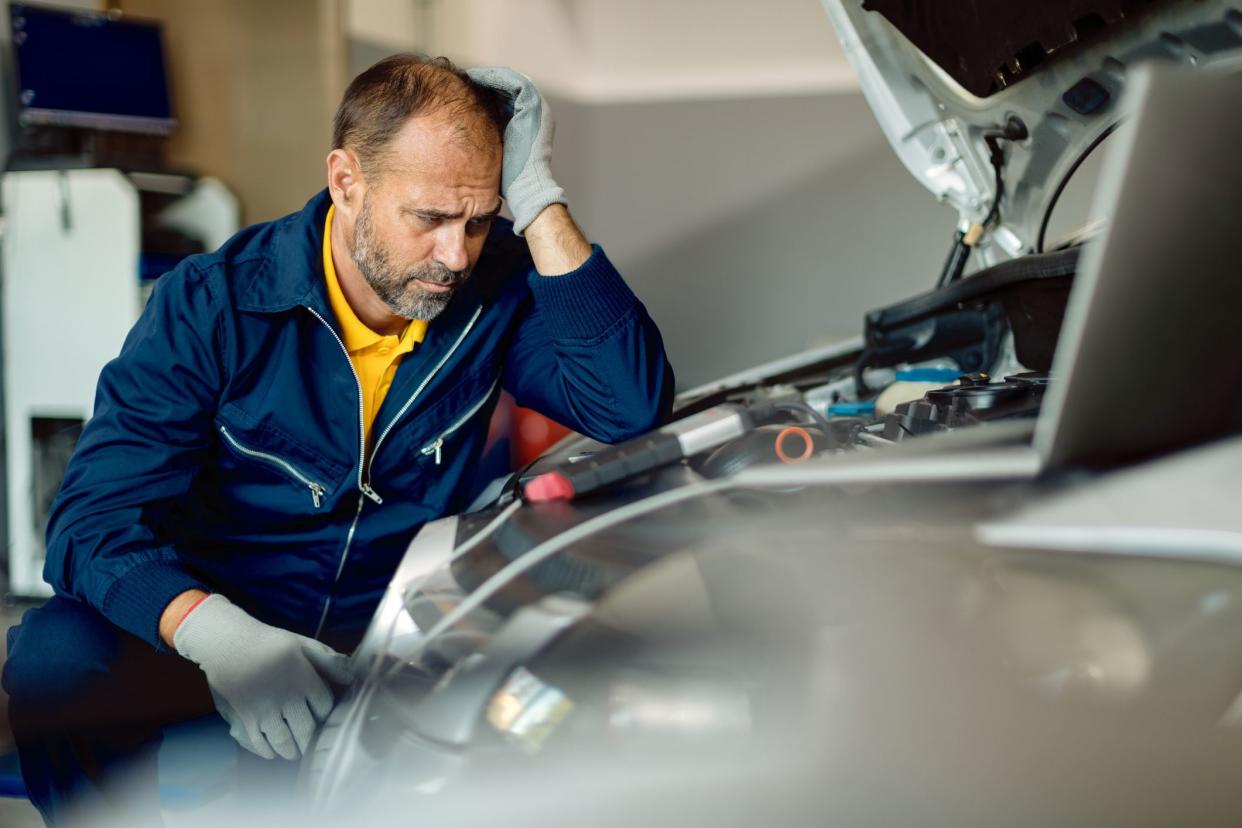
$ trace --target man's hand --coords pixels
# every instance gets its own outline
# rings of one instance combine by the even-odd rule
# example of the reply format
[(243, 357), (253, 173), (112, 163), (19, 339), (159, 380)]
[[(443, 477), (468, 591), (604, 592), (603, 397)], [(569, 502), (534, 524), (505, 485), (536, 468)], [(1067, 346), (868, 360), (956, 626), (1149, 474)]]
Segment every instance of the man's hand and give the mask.
[(506, 67), (481, 67), (467, 70), (467, 74), (477, 83), (493, 88), (509, 99), (513, 113), (503, 136), (504, 148), (501, 187), (501, 194), (507, 202), (514, 217), (514, 232), (520, 236), (543, 210), (551, 204), (566, 204), (564, 192), (551, 177), (550, 160), (555, 126), (547, 106), (532, 81), (524, 75)]
[(326, 719), (335, 701), (329, 682), (344, 685), (350, 683), (349, 658), (314, 640), (260, 622), (218, 594), (212, 594), (192, 609), (178, 625), (172, 638), (176, 651), (202, 668), (220, 715), (230, 724), (230, 733), (241, 746), (262, 757), (295, 760), (305, 753), (319, 723)]
[(537, 271), (543, 275), (556, 275), (571, 272), (581, 266), (591, 255), (591, 245), (567, 212), (564, 192), (551, 177), (550, 160), (555, 126), (547, 106), (532, 81), (523, 74), (505, 67), (485, 67), (466, 70), (472, 80), (503, 93), (511, 101), (512, 115), (503, 137), (504, 147), (501, 192), (514, 216), (514, 233), (526, 236)]

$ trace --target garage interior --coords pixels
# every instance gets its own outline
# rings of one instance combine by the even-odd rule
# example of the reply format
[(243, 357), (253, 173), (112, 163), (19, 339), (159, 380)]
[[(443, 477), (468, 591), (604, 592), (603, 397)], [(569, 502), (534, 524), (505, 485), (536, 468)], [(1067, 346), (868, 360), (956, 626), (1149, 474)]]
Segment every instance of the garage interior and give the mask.
[[(8, 160), (3, 181), (3, 392), (5, 418), (0, 625), (6, 630), (53, 592), (43, 578), (43, 532), (69, 456), (90, 413), (99, 370), (116, 354), (159, 277), (189, 255), (214, 250), (240, 228), (293, 213), (325, 184), (324, 157), (331, 148), (333, 114), (350, 80), (389, 54), (447, 55), (460, 66), (513, 66), (534, 80), (556, 121), (555, 171), (579, 224), (601, 245), (660, 329), (679, 392), (709, 388), (683, 408), (693, 416), (728, 402), (709, 387), (713, 382), (809, 349), (822, 349), (828, 371), (844, 370), (834, 351), (875, 321), (868, 313), (936, 288), (946, 250), (964, 235), (957, 209), (934, 198), (910, 173), (880, 125), (821, 0), (630, 0), (262, 0), (42, 0), (30, 6), (156, 25), (170, 114), (156, 126), (75, 126), (17, 121), (25, 89), (13, 60), (27, 33), (11, 21), (25, 6), (7, 1), (0, 7), (6, 117), (0, 152)], [(162, 820), (174, 828), (214, 822), (234, 746), (222, 733), (210, 734), (202, 749), (219, 754), (222, 775), (180, 778), (177, 746), (167, 751)], [(503, 472), (525, 468), (557, 445), (569, 429), (507, 399), (499, 403), (490, 428), (503, 444)], [(1046, 230), (1058, 239), (1091, 222), (1115, 141), (1076, 163)], [(0, 824), (17, 828), (44, 824), (24, 794), (4, 693), (0, 690)], [(1047, 607), (1085, 613), (1091, 596), (1041, 604), (1034, 576), (1009, 583), (1012, 612), (988, 605), (999, 627), (1029, 611), (1056, 629)], [(897, 366), (897, 360), (856, 371), (895, 369), (898, 380), (932, 391), (966, 370), (942, 361)], [(1123, 659), (1129, 635), (1102, 626), (1094, 643)], [(848, 542), (885, 534), (880, 517)], [(46, 331), (82, 331), (68, 342), (46, 343)], [(1242, 43), (1242, 10), (1226, 18)], [(955, 514), (955, 504), (928, 498), (941, 513)], [(895, 527), (885, 541), (912, 544)], [(987, 268), (984, 261), (971, 261), (966, 278)], [(164, 233), (147, 226), (155, 210)], [(820, 447), (806, 435), (806, 456)]]

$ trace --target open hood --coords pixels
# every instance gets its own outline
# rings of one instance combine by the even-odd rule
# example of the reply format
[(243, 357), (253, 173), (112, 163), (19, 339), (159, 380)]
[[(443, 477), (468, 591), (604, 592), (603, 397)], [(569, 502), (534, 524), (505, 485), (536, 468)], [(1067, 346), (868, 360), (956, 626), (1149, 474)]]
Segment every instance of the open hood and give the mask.
[[(1037, 250), (1047, 213), (1065, 179), (1123, 116), (1117, 103), (1125, 91), (1128, 69), (1145, 60), (1159, 60), (1202, 69), (1242, 65), (1242, 0), (1043, 0), (1037, 3), (1014, 3), (1003, 0), (822, 0), (864, 92), (891, 144), (910, 172), (939, 199), (957, 208), (962, 233), (984, 230), (975, 248), (978, 262), (987, 266)], [(998, 189), (1003, 195), (993, 215)]]

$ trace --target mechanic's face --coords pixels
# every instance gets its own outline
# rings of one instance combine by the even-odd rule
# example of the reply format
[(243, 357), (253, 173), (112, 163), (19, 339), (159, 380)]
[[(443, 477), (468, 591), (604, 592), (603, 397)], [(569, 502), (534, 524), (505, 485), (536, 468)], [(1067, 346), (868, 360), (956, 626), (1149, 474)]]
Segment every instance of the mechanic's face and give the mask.
[(464, 139), (456, 125), (442, 118), (428, 116), (410, 120), (393, 140), (386, 167), (367, 187), (354, 226), (351, 257), (374, 292), (394, 314), (411, 319), (434, 320), (469, 275), (479, 257), (493, 218), (500, 209), (499, 189), (501, 158), (499, 143)]

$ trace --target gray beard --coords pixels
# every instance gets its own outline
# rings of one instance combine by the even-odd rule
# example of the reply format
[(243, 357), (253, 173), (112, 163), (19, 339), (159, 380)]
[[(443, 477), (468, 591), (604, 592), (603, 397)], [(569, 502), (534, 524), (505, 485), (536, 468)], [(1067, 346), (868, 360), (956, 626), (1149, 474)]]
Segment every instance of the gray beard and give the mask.
[[(433, 261), (425, 262), (400, 272), (390, 261), (385, 250), (375, 239), (369, 202), (366, 198), (355, 225), (351, 257), (372, 289), (394, 314), (413, 320), (431, 321), (441, 313), (455, 294), (457, 288), (469, 278), (471, 269), (455, 272), (438, 262)], [(449, 291), (438, 293), (426, 291), (415, 280), (452, 285)]]

